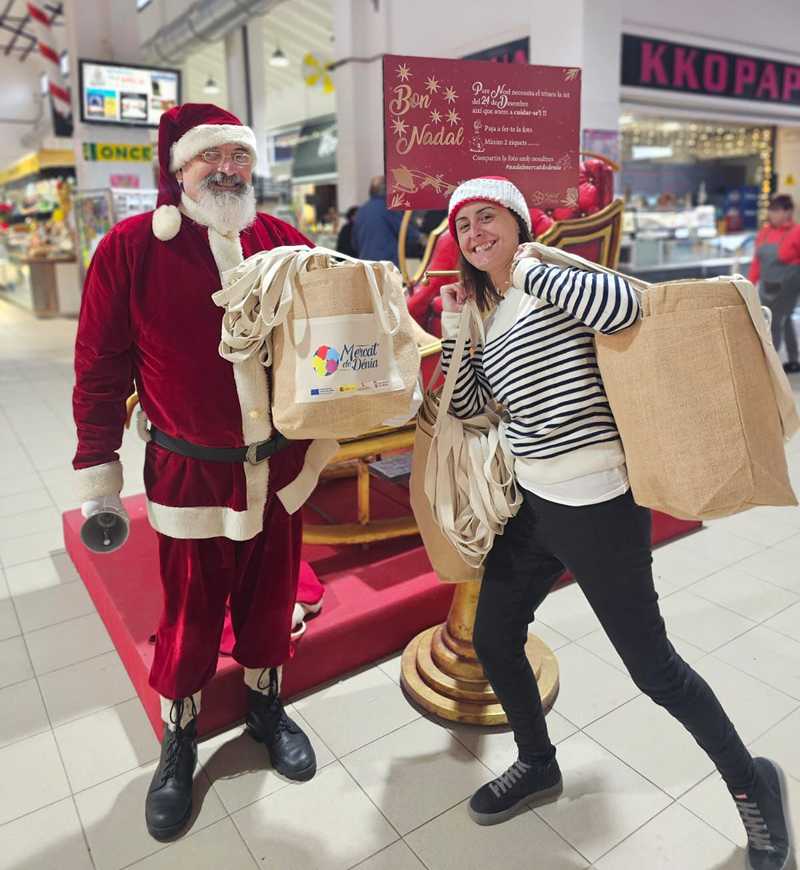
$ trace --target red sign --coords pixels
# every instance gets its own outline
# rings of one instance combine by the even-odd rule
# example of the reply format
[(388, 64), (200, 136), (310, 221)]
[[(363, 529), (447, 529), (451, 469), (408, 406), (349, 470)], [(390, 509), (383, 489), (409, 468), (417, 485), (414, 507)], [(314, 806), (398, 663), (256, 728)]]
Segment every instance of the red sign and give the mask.
[(394, 209), (442, 209), (456, 186), (466, 179), (487, 175), (506, 176), (519, 187), (531, 207), (546, 208), (577, 205), (581, 73), (579, 69), (386, 55), (383, 66), (387, 205)]

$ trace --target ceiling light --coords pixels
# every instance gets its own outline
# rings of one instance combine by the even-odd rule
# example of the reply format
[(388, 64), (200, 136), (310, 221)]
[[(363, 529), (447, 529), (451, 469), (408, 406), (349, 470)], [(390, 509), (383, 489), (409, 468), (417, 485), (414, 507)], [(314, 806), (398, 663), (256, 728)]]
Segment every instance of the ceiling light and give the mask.
[(283, 68), (289, 66), (289, 59), (282, 51), (279, 46), (277, 46), (271, 57), (269, 62), (271, 66)]
[(212, 76), (209, 76), (203, 88), (204, 94), (209, 95), (215, 95), (219, 94), (221, 89)]

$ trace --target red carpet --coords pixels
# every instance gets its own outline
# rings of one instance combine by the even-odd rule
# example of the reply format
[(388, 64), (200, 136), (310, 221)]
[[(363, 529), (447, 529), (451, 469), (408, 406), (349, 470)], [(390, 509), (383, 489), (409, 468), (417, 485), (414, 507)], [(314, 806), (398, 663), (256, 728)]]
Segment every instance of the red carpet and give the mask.
[[(308, 629), (297, 645), (297, 653), (284, 669), (285, 694), (290, 697), (399, 650), (418, 632), (445, 619), (453, 587), (440, 583), (432, 571), (418, 537), (361, 547), (305, 547), (303, 556), (312, 564), (326, 588), (322, 613), (308, 622)], [(147, 521), (144, 495), (124, 500), (131, 517), (131, 535), (126, 545), (115, 553), (98, 555), (85, 549), (78, 534), (83, 520), (78, 509), (63, 514), (65, 545), (110, 634), (158, 735), (161, 730), (159, 699), (146, 682), (154, 649), (148, 640), (157, 625), (161, 604), (155, 537)], [(245, 700), (240, 666), (224, 655), (219, 660), (217, 675), (205, 689), (199, 727), (203, 735), (229, 726), (243, 717)], [(307, 513), (309, 521), (319, 522), (321, 517), (342, 522), (355, 520), (354, 481), (328, 481), (313, 498)], [(378, 480), (373, 482), (372, 510), (375, 517), (391, 517), (408, 512), (406, 491)], [(669, 540), (701, 525), (655, 514), (653, 543)]]

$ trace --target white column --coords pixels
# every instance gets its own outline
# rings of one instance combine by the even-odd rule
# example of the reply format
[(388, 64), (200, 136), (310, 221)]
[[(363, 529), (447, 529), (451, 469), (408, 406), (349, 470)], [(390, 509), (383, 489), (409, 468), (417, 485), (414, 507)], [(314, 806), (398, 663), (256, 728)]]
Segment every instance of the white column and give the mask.
[[(258, 173), (263, 176), (269, 176), (266, 142), (266, 62), (264, 52), (264, 20), (262, 16), (250, 20), (247, 24), (228, 33), (224, 39), (228, 98), (228, 108), (244, 123), (252, 127), (256, 135), (258, 158)], [(248, 95), (248, 71), (249, 75), (249, 100)]]
[(557, 3), (532, 3), (530, 42), (530, 63), (561, 66), (579, 66), (582, 71), (581, 129), (617, 130), (620, 111), (620, 74), (622, 18), (622, 0), (558, 0)]
[(270, 174), (267, 150), (268, 109), (267, 98), (267, 73), (266, 68), (268, 60), (265, 50), (264, 17), (257, 17), (247, 23), (247, 32), (249, 52), (252, 108), (253, 114), (251, 124), (256, 136), (258, 153), (258, 174), (268, 178)]
[[(338, 203), (340, 212), (367, 199), (369, 178), (384, 172), (383, 144), (382, 62), (379, 58), (369, 62), (349, 61), (334, 71), (339, 142), (337, 156), (338, 178)], [(334, 0), (334, 31), (337, 60), (350, 57), (367, 58), (390, 51), (388, 2), (384, 1), (375, 4), (370, 0)]]
[(152, 188), (154, 184), (153, 166), (149, 163), (133, 162), (101, 162), (85, 161), (83, 157), (83, 144), (87, 142), (103, 143), (108, 142), (135, 145), (150, 144), (152, 135), (147, 129), (82, 123), (80, 119), (80, 100), (78, 72), (78, 59), (106, 60), (118, 63), (141, 63), (136, 5), (128, 0), (99, 0), (91, 5), (91, 15), (82, 3), (65, 3), (66, 42), (70, 61), (70, 85), (72, 96), (77, 185), (78, 189), (110, 187), (110, 174), (124, 173), (138, 176), (141, 188)]
[(244, 48), (243, 28), (239, 27), (225, 35), (224, 42), (226, 75), (228, 98), (228, 108), (246, 124), (250, 122), (246, 89), (246, 56)]

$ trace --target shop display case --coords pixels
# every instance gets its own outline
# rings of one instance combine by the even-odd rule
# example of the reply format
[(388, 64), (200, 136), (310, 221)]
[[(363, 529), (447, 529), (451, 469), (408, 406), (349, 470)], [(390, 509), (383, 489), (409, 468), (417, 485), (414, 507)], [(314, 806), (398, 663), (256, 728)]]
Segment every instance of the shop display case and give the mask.
[(711, 277), (722, 274), (746, 273), (752, 260), (756, 232), (754, 230), (721, 234), (717, 230), (715, 206), (707, 205), (690, 209), (670, 211), (629, 209), (624, 213), (620, 269), (648, 281), (660, 281), (683, 277)]
[(72, 201), (72, 179), (59, 177), (39, 178), (3, 187), (2, 194), (4, 203), (3, 230), (0, 236), (0, 291), (3, 297), (42, 317), (77, 314), (80, 300), (73, 233), (68, 222)]
[(157, 189), (140, 189), (103, 188), (78, 191), (75, 195), (75, 220), (77, 235), (78, 258), (82, 283), (94, 252), (103, 236), (118, 222), (129, 217), (156, 208)]

